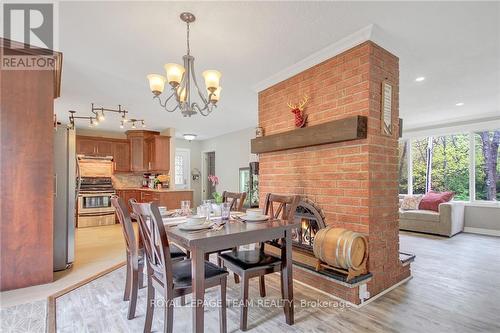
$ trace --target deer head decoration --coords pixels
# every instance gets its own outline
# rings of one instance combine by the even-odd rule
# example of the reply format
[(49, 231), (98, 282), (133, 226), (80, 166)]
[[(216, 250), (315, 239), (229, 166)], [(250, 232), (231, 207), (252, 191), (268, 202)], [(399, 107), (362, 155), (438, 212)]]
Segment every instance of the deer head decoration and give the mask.
[(306, 126), (307, 116), (304, 115), (304, 108), (309, 99), (309, 97), (306, 93), (304, 96), (298, 104), (292, 104), (291, 101), (287, 103), (288, 107), (290, 108), (292, 113), (294, 113), (295, 121), (295, 127), (300, 128)]

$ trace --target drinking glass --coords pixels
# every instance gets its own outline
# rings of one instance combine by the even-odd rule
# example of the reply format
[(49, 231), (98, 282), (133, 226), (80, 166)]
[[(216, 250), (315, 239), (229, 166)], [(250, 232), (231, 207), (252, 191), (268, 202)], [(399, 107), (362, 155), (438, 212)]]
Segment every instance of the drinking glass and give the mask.
[(202, 215), (205, 216), (207, 221), (209, 221), (211, 216), (212, 206), (210, 205), (212, 204), (206, 203), (202, 205)]
[(230, 216), (230, 213), (231, 203), (226, 202), (221, 204), (221, 219), (224, 220), (228, 220)]
[(187, 216), (191, 215), (190, 212), (190, 206), (191, 202), (188, 200), (182, 200), (181, 203), (181, 214)]

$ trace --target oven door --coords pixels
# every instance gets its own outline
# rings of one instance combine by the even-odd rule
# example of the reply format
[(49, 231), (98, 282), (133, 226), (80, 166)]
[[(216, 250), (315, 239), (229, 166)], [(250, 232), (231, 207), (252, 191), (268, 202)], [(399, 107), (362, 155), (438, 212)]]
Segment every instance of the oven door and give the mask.
[(105, 214), (114, 213), (115, 209), (111, 204), (111, 197), (114, 193), (107, 192), (109, 193), (91, 193), (93, 194), (86, 193), (80, 194), (78, 200), (78, 215), (88, 215)]
[(110, 225), (114, 225), (116, 223), (115, 216), (115, 212), (110, 212), (106, 213), (91, 213), (80, 215), (78, 216), (77, 225), (78, 228), (93, 227)]

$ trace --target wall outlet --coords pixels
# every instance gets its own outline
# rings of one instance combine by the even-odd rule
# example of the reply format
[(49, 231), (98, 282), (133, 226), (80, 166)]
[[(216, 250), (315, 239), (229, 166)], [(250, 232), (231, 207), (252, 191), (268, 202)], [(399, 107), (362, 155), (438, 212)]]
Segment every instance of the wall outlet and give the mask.
[(359, 298), (361, 301), (362, 302), (370, 298), (370, 294), (367, 288), (367, 284), (363, 284), (359, 286), (358, 294), (359, 292)]

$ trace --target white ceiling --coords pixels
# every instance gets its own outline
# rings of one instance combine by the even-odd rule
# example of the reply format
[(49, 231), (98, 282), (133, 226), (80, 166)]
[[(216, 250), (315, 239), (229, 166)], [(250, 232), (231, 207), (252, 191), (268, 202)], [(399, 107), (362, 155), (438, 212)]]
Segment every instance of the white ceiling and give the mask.
[[(500, 116), (500, 3), (444, 2), (237, 2), (60, 2), (59, 7), (59, 49), (64, 53), (62, 95), (56, 102), (56, 111), (60, 119), (67, 119), (67, 110), (72, 109), (88, 115), (91, 102), (108, 107), (124, 104), (132, 117), (145, 119), (149, 129), (161, 130), (173, 126), (177, 133), (196, 133), (203, 139), (254, 126), (257, 122), (257, 95), (252, 86), (315, 52), (371, 24), (377, 27), (373, 40), (400, 57), (400, 113), (407, 129), (456, 120)], [(177, 16), (184, 11), (192, 11), (198, 18), (191, 28), (191, 50), (196, 59), (197, 77), (205, 69), (219, 69), (223, 74), (221, 81), (223, 89), (219, 108), (208, 117), (183, 118), (178, 112), (172, 114), (162, 110), (152, 98), (145, 76), (149, 73), (162, 73), (165, 62), (180, 62), (185, 50), (185, 26)], [(118, 116), (110, 116), (98, 128), (119, 131)], [(427, 79), (420, 84), (413, 80), (422, 75)], [(465, 102), (463, 107), (454, 106), (458, 102)], [(88, 126), (80, 121), (76, 126)]]

